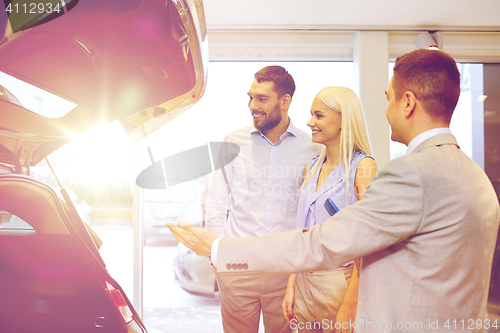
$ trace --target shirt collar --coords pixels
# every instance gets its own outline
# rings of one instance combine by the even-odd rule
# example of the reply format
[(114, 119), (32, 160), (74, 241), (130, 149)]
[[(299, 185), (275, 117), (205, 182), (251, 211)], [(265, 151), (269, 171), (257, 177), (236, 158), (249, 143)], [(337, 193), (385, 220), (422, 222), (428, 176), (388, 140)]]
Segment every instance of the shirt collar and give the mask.
[[(285, 133), (280, 136), (280, 140), (277, 142), (279, 142), (284, 138), (290, 135), (297, 137), (296, 133), (297, 129), (293, 124), (290, 118), (288, 118), (289, 120), (289, 125)], [(251, 135), (252, 134), (254, 133), (258, 133), (263, 137), (265, 137), (265, 135), (259, 130), (254, 126), (252, 126), (250, 130)]]
[(407, 152), (406, 150), (406, 155), (407, 155), (413, 152), (416, 147), (426, 140), (436, 135), (446, 133), (451, 133), (451, 130), (448, 128), (435, 128), (430, 130), (429, 130), (422, 133), (415, 137), (408, 145)]

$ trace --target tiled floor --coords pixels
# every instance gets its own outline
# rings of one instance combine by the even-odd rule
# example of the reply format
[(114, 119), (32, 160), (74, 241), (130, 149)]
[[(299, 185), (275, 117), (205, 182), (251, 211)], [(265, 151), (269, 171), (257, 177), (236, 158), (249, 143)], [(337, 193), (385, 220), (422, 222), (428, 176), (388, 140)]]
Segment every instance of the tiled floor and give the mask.
[(144, 309), (144, 317), (147, 326), (156, 329), (165, 333), (193, 333), (197, 332), (208, 333), (223, 333), (221, 318), (220, 308), (216, 306), (207, 306), (205, 307), (192, 307), (170, 308), (154, 308)]
[[(197, 307), (165, 308), (152, 308), (144, 310), (144, 317), (147, 322), (147, 326), (164, 333), (223, 333), (220, 309), (218, 306), (199, 306)], [(500, 304), (496, 304), (490, 303), (488, 307), (488, 316), (492, 325), (497, 324), (498, 328), (491, 327), (485, 332), (490, 333), (500, 333)], [(264, 332), (262, 322), (259, 332)]]
[[(154, 308), (144, 309), (144, 318), (147, 326), (165, 333), (223, 333), (220, 308), (219, 306), (200, 306), (196, 307), (164, 308)], [(265, 332), (261, 321), (259, 332)]]

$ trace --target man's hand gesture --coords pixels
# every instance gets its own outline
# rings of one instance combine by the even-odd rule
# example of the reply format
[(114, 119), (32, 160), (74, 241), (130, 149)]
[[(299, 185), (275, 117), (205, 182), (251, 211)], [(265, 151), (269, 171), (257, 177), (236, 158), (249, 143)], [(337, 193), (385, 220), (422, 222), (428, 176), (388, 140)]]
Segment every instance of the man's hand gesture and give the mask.
[(181, 221), (176, 225), (167, 222), (167, 226), (178, 241), (182, 243), (198, 255), (208, 257), (211, 251), (211, 248), (214, 241), (217, 238), (216, 235), (209, 231), (201, 228), (198, 228), (186, 222)]

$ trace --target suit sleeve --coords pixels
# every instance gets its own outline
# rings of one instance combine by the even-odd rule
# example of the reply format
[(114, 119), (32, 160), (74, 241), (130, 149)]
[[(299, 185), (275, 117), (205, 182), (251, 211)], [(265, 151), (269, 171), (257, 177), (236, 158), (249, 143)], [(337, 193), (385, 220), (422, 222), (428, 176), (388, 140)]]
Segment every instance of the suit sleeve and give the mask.
[(388, 163), (371, 181), (362, 200), (341, 210), (323, 224), (316, 225), (310, 229), (296, 229), (288, 232), (271, 234), (258, 238), (225, 238), (220, 241), (218, 251), (218, 272), (222, 273), (241, 269), (258, 273), (288, 273), (305, 271), (333, 269), (347, 262), (407, 240), (417, 231), (422, 219), (424, 189), (418, 168), (408, 159), (400, 158)]

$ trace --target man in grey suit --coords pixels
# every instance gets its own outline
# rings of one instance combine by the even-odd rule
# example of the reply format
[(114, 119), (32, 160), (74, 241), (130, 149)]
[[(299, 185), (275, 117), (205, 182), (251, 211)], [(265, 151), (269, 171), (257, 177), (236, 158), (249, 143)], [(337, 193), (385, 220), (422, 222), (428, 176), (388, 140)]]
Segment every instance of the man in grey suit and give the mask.
[(397, 58), (393, 77), (386, 92), (388, 103), (386, 115), (392, 129), (392, 139), (408, 146), (407, 155), (388, 162), (369, 183), (363, 200), (340, 211), (325, 223), (312, 228), (267, 235), (259, 238), (217, 239), (205, 230), (192, 227), (177, 228), (170, 226), (176, 237), (197, 253), (206, 256), (210, 254), (220, 274), (233, 274), (243, 271), (278, 273), (331, 269), (356, 258), (363, 257), (362, 263), (357, 317), (352, 326), (356, 332), (480, 332), (499, 324), (485, 319), (491, 266), (500, 216), (500, 210), (494, 190), (483, 170), (461, 151), (449, 129), (449, 124), (460, 93), (460, 76), (454, 60), (443, 51), (420, 49)]

